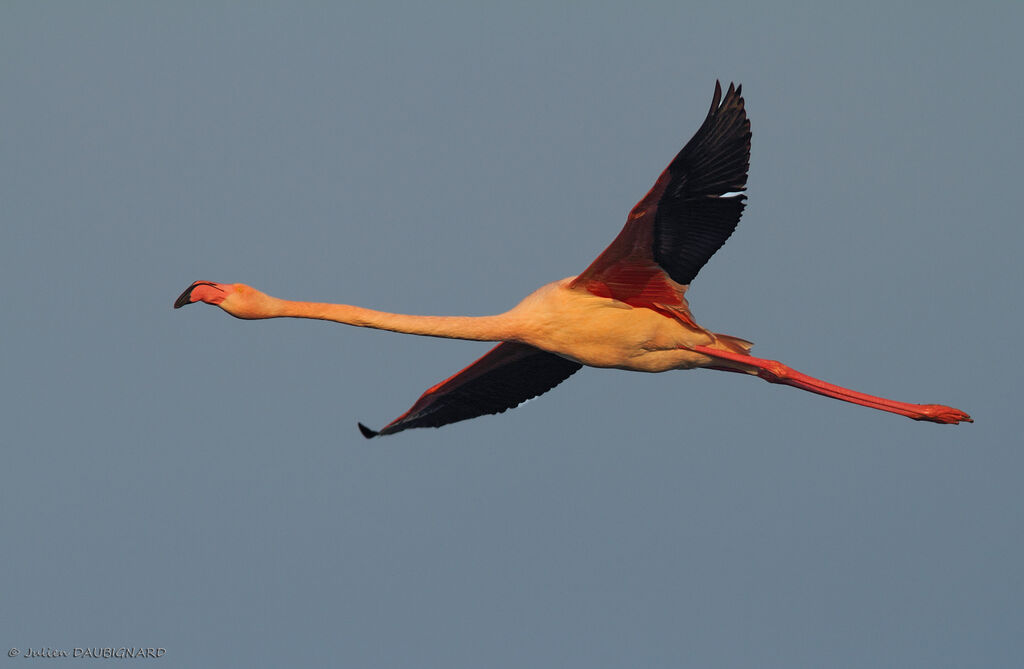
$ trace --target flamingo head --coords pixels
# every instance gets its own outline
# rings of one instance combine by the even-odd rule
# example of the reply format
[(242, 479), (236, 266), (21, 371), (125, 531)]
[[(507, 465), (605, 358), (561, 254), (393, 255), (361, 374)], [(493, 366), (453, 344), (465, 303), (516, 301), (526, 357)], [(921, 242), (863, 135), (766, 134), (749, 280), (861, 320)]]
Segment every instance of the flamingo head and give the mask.
[(219, 283), (207, 281), (196, 281), (185, 290), (176, 300), (174, 304), (175, 309), (197, 302), (202, 302), (217, 306), (233, 316), (243, 319), (256, 319), (269, 317), (270, 297), (259, 291), (244, 284), (237, 284)]

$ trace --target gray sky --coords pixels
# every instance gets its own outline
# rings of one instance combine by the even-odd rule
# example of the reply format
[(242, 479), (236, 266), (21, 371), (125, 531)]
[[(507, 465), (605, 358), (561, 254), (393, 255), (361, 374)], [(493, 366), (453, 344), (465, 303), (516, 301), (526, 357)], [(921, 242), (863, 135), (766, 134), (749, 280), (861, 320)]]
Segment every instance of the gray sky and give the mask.
[[(629, 3), (629, 9), (562, 3), (404, 5), (6, 2), (0, 10), (0, 166), (4, 483), (0, 488), (0, 640), (5, 648), (164, 647), (163, 666), (554, 667), (1010, 667), (1024, 655), (1020, 314), (1021, 4), (904, 3), (829, 9), (794, 3), (756, 10), (726, 3)], [(748, 207), (737, 233), (702, 271), (689, 295), (699, 323), (757, 342), (754, 351), (830, 381), (904, 401), (946, 403), (969, 411), (978, 422), (958, 428), (925, 424), (734, 375), (705, 371), (652, 375), (586, 369), (546, 396), (503, 415), (366, 442), (355, 421), (378, 427), (405, 410), (421, 392), (487, 350), (485, 344), (417, 338), (313, 322), (241, 322), (207, 307), (172, 311), (172, 300), (193, 280), (243, 281), (280, 297), (352, 303), (391, 311), (472, 315), (503, 311), (543, 283), (580, 272), (620, 230), (626, 213), (702, 121), (717, 79), (742, 82), (754, 133)]]

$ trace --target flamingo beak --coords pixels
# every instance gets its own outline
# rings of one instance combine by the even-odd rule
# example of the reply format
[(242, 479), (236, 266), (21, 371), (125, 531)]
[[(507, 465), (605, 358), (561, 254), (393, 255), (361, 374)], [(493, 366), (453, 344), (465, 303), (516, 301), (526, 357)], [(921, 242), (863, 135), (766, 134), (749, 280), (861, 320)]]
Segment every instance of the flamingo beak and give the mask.
[(231, 292), (232, 286), (229, 284), (222, 284), (206, 281), (196, 281), (190, 286), (178, 297), (174, 303), (174, 308), (177, 309), (183, 306), (199, 301), (215, 305), (219, 305), (227, 296)]

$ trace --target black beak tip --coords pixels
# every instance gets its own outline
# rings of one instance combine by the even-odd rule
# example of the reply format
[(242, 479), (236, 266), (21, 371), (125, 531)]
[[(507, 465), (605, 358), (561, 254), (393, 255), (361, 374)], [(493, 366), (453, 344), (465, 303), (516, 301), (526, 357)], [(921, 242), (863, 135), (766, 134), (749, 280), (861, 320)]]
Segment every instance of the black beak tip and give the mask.
[(179, 296), (174, 303), (174, 309), (177, 309), (183, 306), (185, 306), (191, 303), (190, 295), (197, 284), (193, 283), (182, 293)]
[(365, 438), (370, 439), (378, 435), (379, 431), (375, 431), (367, 427), (361, 423), (357, 423), (359, 429), (361, 433)]

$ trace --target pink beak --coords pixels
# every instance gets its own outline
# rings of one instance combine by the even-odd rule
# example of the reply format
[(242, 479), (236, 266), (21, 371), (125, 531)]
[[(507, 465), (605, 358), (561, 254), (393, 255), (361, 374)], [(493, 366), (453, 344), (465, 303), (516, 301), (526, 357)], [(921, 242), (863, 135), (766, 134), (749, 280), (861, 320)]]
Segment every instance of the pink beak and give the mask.
[(230, 284), (222, 284), (206, 281), (196, 281), (190, 286), (178, 297), (174, 303), (174, 309), (199, 301), (215, 305), (219, 305), (234, 288)]

